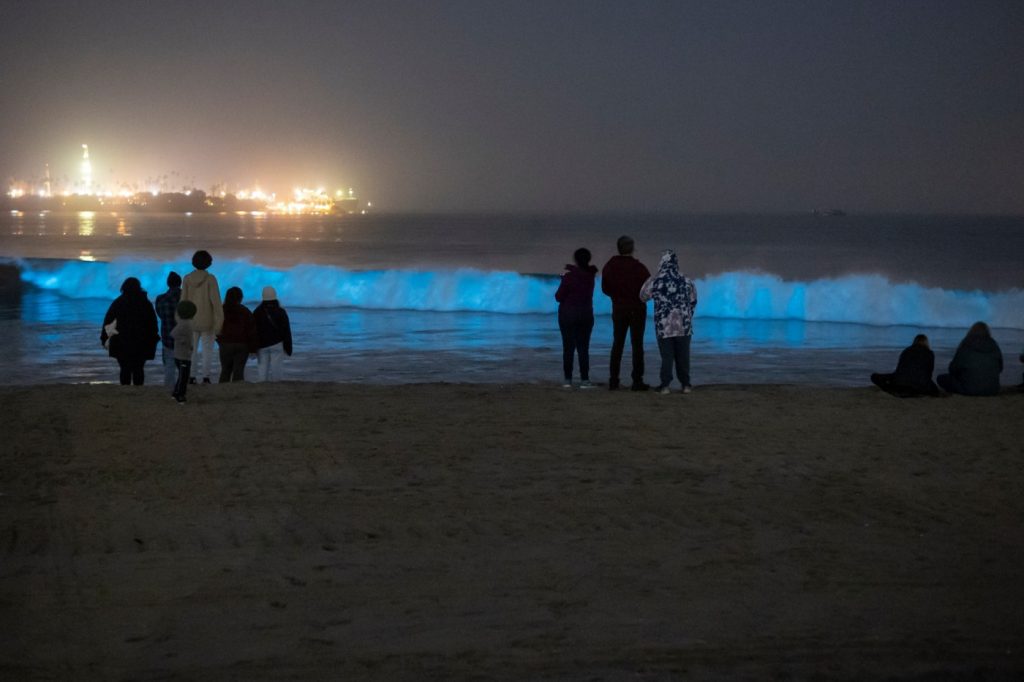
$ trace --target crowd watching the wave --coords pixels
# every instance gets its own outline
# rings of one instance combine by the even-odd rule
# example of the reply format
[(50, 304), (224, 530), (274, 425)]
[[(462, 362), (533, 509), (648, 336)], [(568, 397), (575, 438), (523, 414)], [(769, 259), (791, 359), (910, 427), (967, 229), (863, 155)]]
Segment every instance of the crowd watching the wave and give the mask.
[[(128, 277), (102, 319), (100, 344), (118, 361), (121, 385), (144, 385), (144, 364), (155, 357), (157, 343), (161, 343), (165, 386), (172, 386), (175, 399), (184, 404), (187, 384), (211, 384), (213, 339), (219, 344), (220, 383), (245, 381), (245, 367), (250, 357), (257, 357), (257, 382), (281, 380), (285, 359), (293, 354), (290, 319), (273, 286), (264, 286), (260, 303), (253, 311), (243, 304), (244, 292), (237, 286), (230, 287), (221, 302), (217, 278), (207, 271), (214, 259), (203, 249), (191, 258), (195, 270), (183, 278), (172, 270), (166, 277), (167, 290), (152, 304), (137, 277)], [(619, 372), (627, 335), (632, 343), (632, 391), (648, 390), (644, 379), (644, 336), (648, 300), (654, 300), (655, 330), (662, 363), (658, 393), (668, 394), (674, 372), (684, 394), (691, 393), (690, 348), (697, 297), (694, 281), (681, 274), (676, 252), (665, 249), (654, 277), (634, 255), (635, 242), (625, 235), (617, 241), (618, 254), (610, 259), (602, 272), (602, 291), (612, 299), (613, 342), (609, 367), (608, 389), (619, 389)], [(987, 323), (980, 321), (972, 325), (956, 349), (947, 371), (934, 378), (935, 356), (927, 336), (919, 333), (901, 353), (894, 372), (871, 374), (870, 381), (885, 392), (898, 397), (937, 396), (943, 395), (992, 396), (1000, 394), (1000, 375), (1004, 367), (1002, 352)], [(564, 386), (572, 389), (574, 363), (578, 359), (581, 388), (591, 388), (589, 345), (594, 322), (593, 297), (597, 268), (591, 265), (591, 251), (580, 247), (573, 255), (574, 263), (566, 266), (554, 298), (559, 302), (558, 323), (562, 338)]]
[(183, 278), (172, 270), (166, 280), (168, 289), (151, 304), (137, 277), (128, 277), (121, 286), (121, 295), (113, 301), (102, 321), (100, 342), (119, 363), (121, 385), (144, 385), (144, 363), (154, 358), (158, 341), (163, 347), (164, 386), (172, 387), (172, 396), (181, 404), (185, 404), (188, 384), (197, 384), (197, 375), (201, 384), (211, 384), (214, 339), (219, 346), (220, 383), (245, 380), (245, 366), (250, 356), (258, 357), (258, 382), (282, 379), (284, 358), (293, 354), (290, 320), (273, 287), (264, 287), (262, 301), (254, 313), (243, 304), (244, 293), (238, 286), (230, 286), (221, 302), (217, 278), (206, 271), (212, 263), (212, 255), (201, 249), (191, 258), (195, 270)]

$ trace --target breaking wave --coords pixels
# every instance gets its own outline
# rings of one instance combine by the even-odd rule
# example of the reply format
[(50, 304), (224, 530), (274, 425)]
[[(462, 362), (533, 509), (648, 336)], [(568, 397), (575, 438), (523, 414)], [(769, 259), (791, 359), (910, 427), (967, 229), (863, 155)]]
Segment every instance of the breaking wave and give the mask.
[[(696, 280), (699, 294), (698, 317), (751, 320), (798, 320), (810, 322), (839, 322), (886, 326), (965, 327), (980, 319), (998, 328), (1024, 328), (1024, 290), (1015, 289), (997, 292), (952, 290), (909, 283), (895, 283), (881, 275), (859, 274), (802, 282), (784, 280), (772, 274), (740, 271), (720, 273)], [(219, 260), (213, 270), (224, 292), (228, 286), (241, 286), (248, 302), (256, 301), (264, 285), (274, 286), (285, 306), (316, 308), (350, 307), (364, 309), (434, 311), (468, 311), (513, 314), (549, 314), (558, 308), (553, 296), (558, 281), (555, 276), (469, 269), (433, 270), (353, 270), (325, 265), (303, 264), (284, 269), (271, 268), (245, 260)], [(137, 276), (152, 298), (165, 289), (166, 275), (173, 269), (183, 274), (191, 270), (186, 260), (181, 263), (135, 259), (95, 262), (72, 260), (24, 259), (14, 261), (24, 283), (72, 298), (113, 298), (126, 276)], [(610, 314), (610, 301), (598, 291), (595, 296), (595, 313)]]

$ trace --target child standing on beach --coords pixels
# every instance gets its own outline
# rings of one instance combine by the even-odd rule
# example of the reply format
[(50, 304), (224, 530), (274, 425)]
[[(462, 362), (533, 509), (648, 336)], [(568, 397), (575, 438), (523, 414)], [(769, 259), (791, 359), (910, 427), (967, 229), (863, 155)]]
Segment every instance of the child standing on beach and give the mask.
[(173, 343), (171, 332), (176, 323), (175, 317), (177, 306), (181, 298), (181, 276), (172, 270), (166, 280), (168, 288), (166, 292), (157, 296), (155, 302), (155, 308), (160, 324), (160, 332), (162, 344), (162, 361), (164, 368), (164, 385), (173, 387), (176, 380), (176, 368), (174, 360)]
[(193, 326), (192, 321), (196, 313), (196, 305), (190, 301), (184, 300), (179, 302), (176, 312), (176, 323), (171, 332), (173, 344), (174, 359), (178, 374), (172, 395), (179, 404), (185, 404), (187, 388), (190, 379), (191, 361), (193, 350)]

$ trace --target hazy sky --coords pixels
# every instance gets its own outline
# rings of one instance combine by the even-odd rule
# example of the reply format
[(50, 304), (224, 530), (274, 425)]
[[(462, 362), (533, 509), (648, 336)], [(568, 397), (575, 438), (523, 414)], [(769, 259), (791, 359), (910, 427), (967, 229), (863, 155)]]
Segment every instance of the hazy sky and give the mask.
[(856, 211), (931, 211), (1024, 213), (1024, 2), (979, 0), (750, 2), (512, 1), (315, 2), (243, 0), (55, 2), (0, 0), (0, 177), (37, 177), (48, 162), (54, 175), (75, 176), (81, 143), (89, 143), (97, 178), (134, 180), (175, 172), (203, 189), (218, 181), (285, 191), (297, 184), (349, 185), (384, 210), (607, 210), (780, 211), (835, 207)]

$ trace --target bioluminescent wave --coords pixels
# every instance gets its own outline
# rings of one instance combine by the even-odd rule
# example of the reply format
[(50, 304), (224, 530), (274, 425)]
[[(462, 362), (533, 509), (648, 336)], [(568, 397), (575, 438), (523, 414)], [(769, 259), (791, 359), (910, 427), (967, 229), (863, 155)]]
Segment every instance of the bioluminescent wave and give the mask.
[[(884, 326), (965, 327), (981, 319), (998, 328), (1024, 328), (1024, 290), (1016, 289), (996, 292), (952, 290), (891, 281), (881, 275), (859, 274), (807, 281), (787, 281), (768, 273), (737, 271), (716, 274), (696, 280), (699, 294), (698, 317), (749, 320), (797, 320), (809, 322), (841, 322)], [(515, 314), (553, 313), (558, 307), (553, 297), (558, 277), (473, 269), (429, 270), (354, 270), (324, 265), (302, 264), (285, 269), (271, 268), (245, 260), (219, 260), (211, 270), (218, 278), (223, 292), (230, 286), (241, 286), (249, 301), (257, 300), (264, 285), (274, 286), (281, 300), (289, 307), (325, 308), (344, 307), (381, 310), (464, 311)], [(95, 262), (72, 260), (23, 259), (14, 262), (26, 284), (73, 298), (114, 298), (125, 277), (137, 276), (152, 297), (164, 290), (166, 277), (172, 269), (184, 275), (192, 269), (184, 258), (181, 263), (136, 259)], [(594, 312), (609, 315), (611, 302), (598, 290)]]

